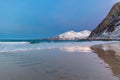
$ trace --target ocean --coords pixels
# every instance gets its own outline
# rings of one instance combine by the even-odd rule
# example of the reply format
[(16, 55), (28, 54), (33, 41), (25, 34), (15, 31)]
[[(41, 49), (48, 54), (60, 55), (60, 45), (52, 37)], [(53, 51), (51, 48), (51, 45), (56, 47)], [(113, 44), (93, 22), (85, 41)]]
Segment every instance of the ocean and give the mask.
[(56, 41), (52, 40), (0, 40), (0, 52), (8, 52), (21, 51), (36, 50), (46, 49), (59, 48), (70, 46), (86, 46), (84, 45), (89, 46), (103, 43), (109, 43), (118, 42), (116, 41), (90, 41), (84, 40), (86, 41), (82, 40), (54, 40)]
[(83, 41), (85, 40), (77, 41), (59, 41), (41, 40), (0, 40), (0, 80), (120, 80), (120, 51), (119, 46), (120, 48), (120, 42), (118, 41)]

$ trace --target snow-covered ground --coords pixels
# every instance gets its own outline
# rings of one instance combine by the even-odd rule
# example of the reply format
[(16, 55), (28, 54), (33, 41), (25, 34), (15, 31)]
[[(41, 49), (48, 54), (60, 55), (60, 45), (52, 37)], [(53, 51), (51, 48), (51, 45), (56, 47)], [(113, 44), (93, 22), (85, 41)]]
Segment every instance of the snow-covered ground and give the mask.
[(115, 30), (112, 32), (107, 32), (107, 30), (104, 31), (100, 37), (97, 38), (102, 38), (115, 39), (120, 39), (120, 26), (115, 27)]

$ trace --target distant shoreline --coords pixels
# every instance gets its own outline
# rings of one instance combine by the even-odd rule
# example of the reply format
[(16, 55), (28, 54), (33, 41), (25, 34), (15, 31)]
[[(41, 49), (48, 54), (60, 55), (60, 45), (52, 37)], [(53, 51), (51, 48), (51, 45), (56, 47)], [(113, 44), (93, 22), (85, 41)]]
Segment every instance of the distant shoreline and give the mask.
[(120, 39), (80, 39), (82, 40), (95, 41), (120, 41)]
[(63, 40), (51, 39), (44, 39), (42, 40), (46, 40), (57, 41), (82, 41), (80, 40), (84, 41), (82, 40), (87, 41), (120, 41), (120, 39), (96, 39), (88, 38), (86, 39), (82, 39), (70, 40)]
[(48, 41), (52, 42), (50, 41), (56, 42), (63, 41), (67, 42), (68, 41), (68, 42), (75, 41), (120, 41), (120, 39), (90, 39), (92, 38), (82, 39), (70, 40), (61, 40), (53, 39), (49, 39), (45, 38), (47, 39), (25, 39), (27, 40), (21, 39), (0, 39), (0, 42), (21, 42), (26, 41), (30, 42), (35, 41), (46, 41), (50, 42)]

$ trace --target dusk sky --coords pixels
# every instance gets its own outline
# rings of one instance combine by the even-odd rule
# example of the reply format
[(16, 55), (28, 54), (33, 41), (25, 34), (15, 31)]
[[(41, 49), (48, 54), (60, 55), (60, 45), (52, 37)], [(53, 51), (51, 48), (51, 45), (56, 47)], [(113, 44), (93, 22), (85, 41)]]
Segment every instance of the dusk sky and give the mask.
[(103, 20), (110, 10), (113, 5), (120, 0), (0, 0), (0, 39), (35, 39), (51, 37), (70, 30), (79, 31), (87, 29), (88, 30), (92, 30)]

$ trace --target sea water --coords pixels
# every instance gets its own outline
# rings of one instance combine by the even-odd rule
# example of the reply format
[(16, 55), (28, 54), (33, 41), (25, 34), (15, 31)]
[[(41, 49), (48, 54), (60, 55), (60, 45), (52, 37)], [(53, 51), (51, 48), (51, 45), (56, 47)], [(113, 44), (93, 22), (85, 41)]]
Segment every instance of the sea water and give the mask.
[(8, 40), (1, 40), (0, 45), (0, 80), (120, 80), (120, 51), (119, 46), (120, 48), (120, 42), (118, 41), (55, 41), (27, 40)]
[(99, 44), (108, 43), (119, 42), (117, 41), (88, 41), (80, 40), (82, 41), (76, 40), (70, 40), (72, 41), (63, 40), (65, 41), (61, 40), (57, 41), (45, 40), (0, 40), (0, 52), (7, 52), (22, 51), (35, 50), (48, 49), (59, 48), (73, 46), (89, 46)]

